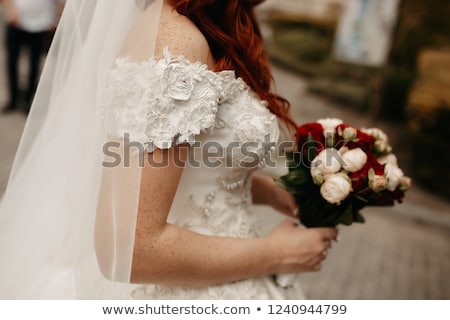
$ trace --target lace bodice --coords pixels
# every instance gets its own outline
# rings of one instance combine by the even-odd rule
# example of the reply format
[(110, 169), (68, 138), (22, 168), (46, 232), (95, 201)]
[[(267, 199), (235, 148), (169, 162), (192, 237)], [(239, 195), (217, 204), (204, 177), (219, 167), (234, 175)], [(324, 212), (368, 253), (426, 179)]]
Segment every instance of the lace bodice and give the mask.
[[(214, 72), (207, 69), (207, 65), (197, 62), (193, 64), (182, 56), (174, 58), (166, 48), (162, 60), (151, 59), (141, 62), (134, 62), (126, 58), (117, 58), (115, 67), (108, 74), (106, 87), (100, 106), (100, 112), (104, 120), (105, 129), (109, 135), (118, 138), (129, 137), (130, 141), (144, 144), (150, 152), (155, 148), (170, 148), (175, 144), (188, 143), (194, 147), (192, 151), (194, 162), (189, 165), (216, 169), (220, 167), (231, 169), (235, 174), (222, 179), (221, 185), (229, 191), (243, 186), (243, 176), (247, 175), (249, 170), (262, 166), (279, 134), (276, 117), (268, 111), (266, 101), (261, 101), (241, 79), (236, 77), (233, 71)], [(211, 158), (210, 148), (216, 151)]]
[[(155, 148), (169, 148), (176, 144), (188, 142), (191, 146), (190, 157), (179, 186), (181, 191), (184, 187), (183, 177), (188, 179), (189, 190), (177, 193), (189, 196), (183, 206), (183, 212), (187, 203), (192, 210), (193, 216), (174, 212), (168, 217), (174, 220), (183, 220), (182, 224), (194, 227), (195, 221), (202, 217), (221, 216), (215, 221), (202, 221), (209, 233), (239, 236), (249, 236), (242, 226), (231, 232), (227, 226), (219, 230), (218, 226), (223, 226), (226, 218), (235, 219), (220, 212), (222, 208), (212, 209), (215, 203), (246, 207), (249, 201), (249, 177), (254, 170), (263, 165), (279, 135), (276, 117), (270, 113), (265, 102), (260, 100), (245, 83), (241, 78), (237, 78), (233, 71), (214, 72), (207, 69), (206, 65), (199, 63), (191, 63), (182, 56), (174, 58), (166, 48), (163, 60), (150, 59), (142, 62), (134, 62), (125, 58), (117, 58), (116, 65), (108, 74), (106, 87), (101, 105), (101, 112), (108, 135), (119, 138), (129, 135), (131, 141), (143, 143), (150, 152)], [(207, 181), (199, 177), (208, 177)]]
[[(278, 139), (279, 133), (277, 118), (270, 113), (265, 102), (260, 100), (241, 78), (237, 78), (233, 71), (212, 72), (203, 64), (190, 62), (181, 56), (175, 58), (166, 49), (162, 60), (151, 59), (138, 63), (122, 58), (117, 60), (116, 65), (109, 73), (105, 94), (102, 100), (101, 111), (108, 134), (121, 139), (127, 133), (132, 140), (145, 144), (150, 152), (156, 148), (169, 148), (174, 145), (188, 142), (191, 146), (188, 163), (183, 172), (168, 218), (169, 222), (203, 234), (237, 237), (251, 237), (260, 235), (259, 221), (251, 209), (250, 177), (253, 172), (264, 165)], [(255, 287), (252, 280), (208, 289), (202, 291), (154, 286), (147, 286), (134, 292), (136, 297), (171, 298), (195, 298), (200, 296), (233, 297), (245, 299), (260, 297), (268, 298), (273, 294), (257, 288), (262, 285), (265, 289), (271, 281), (264, 279)]]

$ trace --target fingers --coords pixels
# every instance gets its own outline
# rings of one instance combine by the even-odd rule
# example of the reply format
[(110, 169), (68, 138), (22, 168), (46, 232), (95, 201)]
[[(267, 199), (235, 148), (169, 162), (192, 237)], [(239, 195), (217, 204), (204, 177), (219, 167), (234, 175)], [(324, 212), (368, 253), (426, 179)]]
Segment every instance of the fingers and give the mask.
[(323, 248), (320, 253), (321, 258), (324, 259), (326, 258), (328, 254), (328, 250), (331, 249), (331, 241), (327, 241), (323, 243), (325, 244), (324, 245)]
[(284, 207), (278, 209), (280, 212), (290, 217), (292, 217), (298, 219), (299, 217), (299, 209), (295, 206), (285, 204)]
[[(327, 258), (329, 251), (329, 250), (332, 246), (332, 241), (333, 239), (334, 241), (337, 236), (336, 232), (330, 232), (329, 228), (325, 228), (319, 232), (321, 232), (321, 234), (322, 238), (323, 236), (322, 242), (318, 249), (315, 257), (312, 262), (312, 264), (311, 271), (315, 272), (321, 270), (323, 261)], [(331, 230), (335, 230), (333, 229), (331, 228)]]
[(287, 201), (284, 205), (284, 206), (283, 210), (279, 210), (283, 213), (291, 217), (293, 217), (297, 219), (299, 218), (299, 209), (294, 199), (291, 199), (291, 201)]
[(322, 268), (323, 262), (327, 256), (328, 254), (328, 250), (324, 250), (316, 256), (313, 260), (311, 264), (310, 270), (313, 271), (320, 271)]
[(319, 271), (322, 269), (322, 265), (323, 261), (327, 258), (328, 254), (328, 249), (330, 248), (326, 248), (319, 253), (314, 262), (312, 267), (312, 271)]
[(321, 233), (321, 236), (326, 240), (333, 240), (337, 241), (338, 239), (338, 230), (335, 228), (317, 228), (316, 230)]
[(333, 241), (337, 239), (338, 233), (337, 229), (333, 228), (305, 228), (301, 225), (290, 220), (285, 220), (271, 233), (270, 237), (275, 241), (281, 243), (281, 247), (286, 249), (281, 252), (283, 260), (287, 255), (289, 261), (288, 265), (293, 264), (297, 265), (294, 267), (291, 265), (289, 272), (312, 272), (321, 270), (323, 262), (328, 256)]
[(290, 194), (288, 198), (287, 204), (290, 210), (291, 215), (296, 218), (299, 217), (299, 209), (295, 200), (293, 196)]
[(328, 239), (326, 239), (324, 240), (325, 248), (324, 250), (328, 250), (328, 249), (332, 248), (332, 241)]
[(293, 195), (287, 191), (278, 189), (277, 198), (277, 206), (283, 214), (285, 214), (291, 217), (298, 218), (299, 216), (299, 210), (297, 204)]

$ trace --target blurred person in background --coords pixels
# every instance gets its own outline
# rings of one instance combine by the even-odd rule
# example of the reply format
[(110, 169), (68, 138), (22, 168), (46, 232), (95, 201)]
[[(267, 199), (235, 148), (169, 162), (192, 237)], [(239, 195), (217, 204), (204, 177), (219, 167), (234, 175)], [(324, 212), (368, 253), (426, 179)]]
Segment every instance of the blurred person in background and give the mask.
[(8, 82), (9, 99), (6, 105), (3, 109), (3, 113), (8, 113), (19, 109), (19, 66), (18, 66), (21, 50), (26, 44), (29, 48), (29, 70), (27, 87), (25, 91), (25, 104), (22, 111), (28, 113), (37, 86), (41, 57), (48, 47), (48, 41), (56, 27), (58, 20), (63, 8), (65, 0), (2, 0), (1, 2), (4, 8), (6, 25), (6, 39)]

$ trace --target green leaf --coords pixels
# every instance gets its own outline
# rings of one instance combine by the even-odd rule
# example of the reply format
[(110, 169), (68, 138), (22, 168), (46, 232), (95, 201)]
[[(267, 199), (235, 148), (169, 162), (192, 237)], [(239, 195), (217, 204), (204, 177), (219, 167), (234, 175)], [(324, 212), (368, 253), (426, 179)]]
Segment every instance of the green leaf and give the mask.
[(325, 144), (327, 148), (333, 148), (335, 143), (335, 134), (333, 133), (328, 133), (325, 138)]
[(355, 194), (354, 196), (356, 200), (357, 200), (363, 203), (368, 204), (369, 202), (370, 201), (358, 194)]
[(311, 182), (311, 178), (310, 173), (303, 169), (292, 170), (288, 175), (285, 176), (286, 180), (287, 181), (291, 184), (296, 185), (303, 185)]
[(307, 162), (308, 166), (310, 162), (316, 157), (317, 153), (317, 145), (316, 147), (317, 142), (316, 142), (311, 134), (308, 135), (308, 140), (306, 152), (307, 159), (302, 159)]
[(353, 222), (353, 212), (352, 207), (350, 204), (345, 210), (343, 214), (338, 221), (340, 223), (346, 225), (351, 225)]
[(364, 223), (365, 221), (365, 219), (357, 210), (354, 214), (354, 222), (360, 223)]

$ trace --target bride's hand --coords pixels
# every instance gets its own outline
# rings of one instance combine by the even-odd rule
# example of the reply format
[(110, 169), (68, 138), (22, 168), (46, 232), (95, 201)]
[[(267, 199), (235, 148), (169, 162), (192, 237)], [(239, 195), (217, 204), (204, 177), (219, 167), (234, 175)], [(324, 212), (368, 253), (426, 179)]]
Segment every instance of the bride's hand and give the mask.
[(290, 217), (299, 218), (299, 211), (296, 203), (294, 198), (292, 194), (283, 189), (278, 185), (277, 185), (271, 177), (260, 175), (255, 175), (253, 178), (252, 190), (253, 196), (253, 202), (256, 204), (263, 204), (268, 205), (272, 207), (276, 210)]
[(322, 261), (326, 258), (328, 250), (331, 246), (332, 240), (336, 241), (338, 233), (337, 229), (333, 228), (299, 228), (299, 226), (289, 221), (284, 221), (273, 230), (265, 239), (268, 243), (273, 272), (278, 274), (285, 273), (292, 273), (318, 271), (320, 270)]
[(292, 194), (278, 186), (277, 184), (273, 183), (272, 190), (272, 196), (269, 200), (269, 204), (276, 210), (283, 214), (288, 215), (286, 216), (292, 217), (299, 218), (299, 209), (297, 205), (294, 197)]

